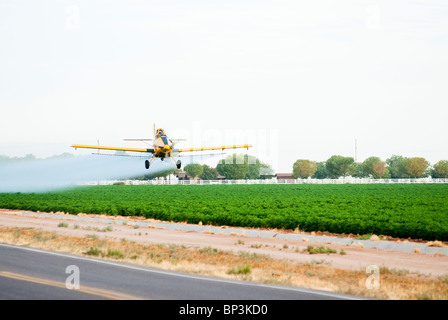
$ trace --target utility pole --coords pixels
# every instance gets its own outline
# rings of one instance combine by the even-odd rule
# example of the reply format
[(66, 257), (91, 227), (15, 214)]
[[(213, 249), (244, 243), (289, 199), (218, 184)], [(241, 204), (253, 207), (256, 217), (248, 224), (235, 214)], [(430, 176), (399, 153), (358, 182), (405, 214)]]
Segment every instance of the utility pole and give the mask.
[(355, 154), (354, 161), (356, 164), (357, 160), (357, 140), (355, 137)]

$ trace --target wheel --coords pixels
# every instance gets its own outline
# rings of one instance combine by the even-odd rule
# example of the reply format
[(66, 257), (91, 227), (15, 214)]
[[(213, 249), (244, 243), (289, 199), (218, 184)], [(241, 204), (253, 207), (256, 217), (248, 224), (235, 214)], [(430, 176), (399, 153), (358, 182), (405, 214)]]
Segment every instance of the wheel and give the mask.
[(148, 169), (149, 169), (150, 165), (150, 164), (149, 160), (145, 160), (145, 168)]

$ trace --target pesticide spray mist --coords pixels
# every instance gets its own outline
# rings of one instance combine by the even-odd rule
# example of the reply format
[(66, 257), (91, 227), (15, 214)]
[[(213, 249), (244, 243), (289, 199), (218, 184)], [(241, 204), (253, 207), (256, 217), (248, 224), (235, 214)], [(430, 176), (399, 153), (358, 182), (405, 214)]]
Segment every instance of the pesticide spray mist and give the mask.
[[(174, 162), (169, 159), (162, 161), (158, 158), (152, 163), (150, 169), (146, 170), (144, 166), (145, 157), (134, 157), (99, 155), (88, 155), (65, 158), (23, 161), (18, 163), (6, 164), (0, 164), (0, 192), (43, 192), (76, 186), (87, 182), (103, 180), (123, 179), (147, 175), (154, 177), (159, 176), (175, 168)], [(186, 157), (182, 157), (182, 162), (183, 166), (197, 161), (194, 155)]]

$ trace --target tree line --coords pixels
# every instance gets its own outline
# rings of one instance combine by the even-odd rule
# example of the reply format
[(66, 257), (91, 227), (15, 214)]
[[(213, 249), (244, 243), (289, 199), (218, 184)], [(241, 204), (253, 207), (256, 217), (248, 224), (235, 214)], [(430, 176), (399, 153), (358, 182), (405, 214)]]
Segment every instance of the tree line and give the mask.
[[(355, 162), (352, 157), (346, 157), (339, 155), (333, 155), (327, 161), (317, 162), (305, 159), (297, 159), (293, 165), (293, 177), (298, 178), (314, 178), (319, 179), (344, 177), (349, 176), (363, 178), (417, 178), (421, 177), (448, 178), (448, 160), (441, 160), (432, 166), (425, 158), (419, 157), (414, 157), (410, 158), (399, 155), (393, 155), (384, 161), (377, 157), (373, 156), (366, 159), (362, 162)], [(184, 167), (186, 174), (191, 177), (198, 177), (204, 180), (216, 180), (219, 174), (227, 179), (262, 179), (271, 178), (275, 176), (273, 169), (268, 164), (264, 163), (257, 158), (253, 156), (242, 154), (233, 154), (228, 156), (217, 164), (216, 168), (212, 168), (207, 165), (191, 164)], [(0, 164), (24, 161), (41, 160), (30, 154), (23, 157), (16, 158), (0, 155)], [(46, 159), (74, 157), (69, 152)], [(145, 179), (149, 178), (145, 176), (140, 178)], [(174, 173), (180, 172), (175, 169)]]
[(228, 156), (224, 159), (219, 161), (216, 168), (212, 168), (207, 165), (191, 164), (185, 166), (184, 170), (189, 177), (198, 177), (204, 180), (216, 180), (219, 174), (227, 179), (233, 180), (248, 179), (262, 179), (271, 178), (275, 176), (273, 169), (269, 165), (262, 162), (257, 158), (253, 156), (241, 154), (233, 154)]
[(310, 177), (319, 179), (344, 177), (349, 176), (363, 178), (391, 178), (395, 179), (400, 178), (418, 178), (423, 177), (444, 178), (448, 178), (448, 160), (441, 160), (432, 166), (429, 163), (425, 158), (419, 157), (413, 157), (409, 158), (398, 155), (393, 155), (384, 162), (378, 157), (373, 156), (366, 159), (362, 163), (357, 162), (351, 157), (346, 157), (339, 155), (333, 155), (327, 161), (321, 162), (316, 162), (304, 159), (298, 159), (293, 165), (293, 177), (298, 178), (306, 178)]
[[(373, 178), (377, 179), (386, 178), (391, 178), (395, 179), (404, 178), (418, 178), (423, 177), (444, 178), (448, 178), (448, 160), (442, 160), (431, 166), (429, 162), (424, 158), (420, 157), (404, 157), (400, 155), (393, 155), (384, 161), (375, 156), (370, 157), (361, 162), (355, 162), (352, 157), (346, 157), (339, 155), (333, 155), (327, 161), (317, 162), (305, 159), (298, 159), (293, 165), (293, 178), (310, 178), (323, 179), (328, 178), (335, 179), (349, 176), (361, 178)], [(252, 156), (232, 154), (217, 164), (216, 168), (212, 168), (206, 165), (194, 164), (187, 165), (184, 169), (187, 175), (191, 177), (198, 177), (204, 180), (215, 180), (219, 175), (223, 176), (227, 179), (258, 179), (271, 178), (275, 176), (273, 169), (268, 165), (263, 163), (258, 159)]]

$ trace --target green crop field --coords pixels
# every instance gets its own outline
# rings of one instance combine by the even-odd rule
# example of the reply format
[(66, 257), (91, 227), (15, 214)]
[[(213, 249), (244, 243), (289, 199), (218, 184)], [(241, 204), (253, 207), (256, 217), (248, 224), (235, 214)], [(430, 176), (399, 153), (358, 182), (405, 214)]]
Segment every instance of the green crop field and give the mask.
[(0, 207), (5, 208), (49, 212), (61, 211), (71, 213), (104, 213), (112, 215), (133, 215), (169, 221), (222, 225), (270, 228), (298, 229), (306, 231), (326, 231), (336, 233), (368, 234), (372, 233), (404, 238), (448, 241), (448, 184), (376, 184), (374, 185), (224, 185), (184, 186), (180, 185), (114, 186), (105, 186), (83, 187), (64, 191), (44, 193), (0, 193)]

